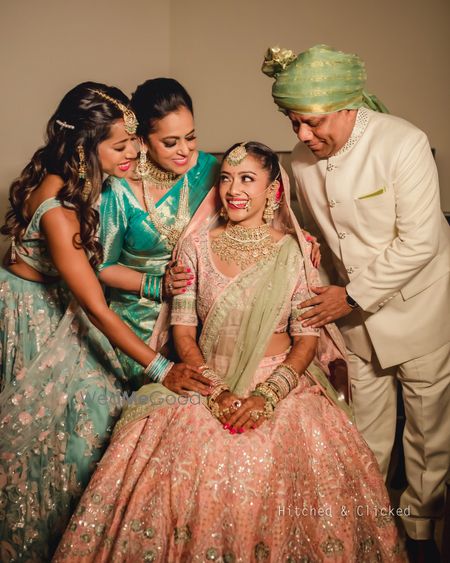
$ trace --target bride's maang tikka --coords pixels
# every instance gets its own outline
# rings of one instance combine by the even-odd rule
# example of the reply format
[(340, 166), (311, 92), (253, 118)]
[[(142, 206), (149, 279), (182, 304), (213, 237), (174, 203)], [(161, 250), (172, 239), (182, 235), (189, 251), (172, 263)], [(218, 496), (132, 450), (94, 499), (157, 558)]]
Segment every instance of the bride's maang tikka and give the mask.
[(138, 121), (133, 111), (122, 103), (100, 90), (92, 89), (94, 90), (90, 90), (95, 93), (104, 99), (108, 101), (116, 107), (123, 113), (123, 117), (125, 126), (125, 130), (129, 135), (135, 134), (138, 126)]
[(232, 166), (237, 166), (247, 157), (248, 153), (245, 146), (246, 145), (245, 141), (237, 146), (232, 150), (230, 152), (225, 159), (228, 164)]

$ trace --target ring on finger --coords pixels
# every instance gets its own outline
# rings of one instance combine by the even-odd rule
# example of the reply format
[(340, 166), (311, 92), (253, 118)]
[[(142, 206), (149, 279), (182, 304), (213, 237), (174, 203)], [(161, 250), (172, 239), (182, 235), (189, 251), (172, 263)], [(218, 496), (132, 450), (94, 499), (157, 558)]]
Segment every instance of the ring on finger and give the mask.
[(171, 280), (168, 284), (168, 287), (170, 291), (174, 291), (173, 290), (174, 287), (172, 282)]
[(253, 410), (251, 411), (250, 412), (250, 418), (256, 423), (263, 414), (263, 412), (261, 411)]
[(232, 405), (236, 410), (240, 408), (242, 405), (241, 401), (238, 399), (237, 399), (233, 401)]

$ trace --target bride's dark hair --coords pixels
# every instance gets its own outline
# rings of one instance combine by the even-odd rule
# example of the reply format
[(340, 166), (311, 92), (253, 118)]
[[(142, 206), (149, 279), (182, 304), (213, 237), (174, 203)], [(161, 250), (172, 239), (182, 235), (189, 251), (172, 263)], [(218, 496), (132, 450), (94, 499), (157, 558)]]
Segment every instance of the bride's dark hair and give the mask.
[[(86, 251), (94, 267), (102, 262), (102, 248), (97, 238), (99, 215), (94, 206), (101, 192), (102, 180), (102, 171), (98, 155), (98, 145), (110, 136), (111, 126), (115, 120), (123, 117), (122, 111), (117, 107), (97, 94), (94, 90), (101, 91), (125, 105), (129, 103), (128, 99), (119, 89), (95, 82), (85, 82), (76, 86), (66, 94), (47, 124), (45, 145), (37, 150), (18, 178), (11, 184), (9, 196), (10, 208), (7, 213), (5, 224), (1, 227), (0, 232), (15, 239), (16, 245), (21, 243), (30, 218), (25, 212), (25, 205), (31, 194), (41, 183), (47, 174), (55, 174), (63, 180), (63, 186), (58, 193), (57, 198), (62, 204), (69, 203), (76, 212), (80, 223), (80, 233), (74, 238), (74, 245)], [(79, 146), (83, 147), (85, 156), (86, 170), (85, 178), (79, 176)], [(92, 189), (83, 195), (83, 189), (87, 179), (92, 183)]]
[[(267, 146), (261, 143), (254, 141), (247, 141), (244, 145), (248, 155), (252, 156), (260, 161), (262, 168), (268, 171), (269, 175), (269, 182), (272, 182), (280, 176), (280, 166), (277, 154)], [(237, 147), (243, 143), (236, 143), (228, 149), (224, 154), (223, 159), (225, 160), (230, 153)]]

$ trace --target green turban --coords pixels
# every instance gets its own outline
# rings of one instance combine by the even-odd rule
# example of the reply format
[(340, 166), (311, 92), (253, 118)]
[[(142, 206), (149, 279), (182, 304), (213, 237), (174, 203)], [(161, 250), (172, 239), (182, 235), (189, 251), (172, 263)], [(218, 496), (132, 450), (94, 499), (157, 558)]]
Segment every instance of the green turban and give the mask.
[(271, 90), (275, 102), (283, 112), (292, 111), (303, 114), (326, 114), (345, 109), (356, 109), (363, 106), (376, 111), (388, 113), (386, 107), (374, 96), (367, 94), (364, 90), (366, 75), (364, 63), (357, 55), (343, 53), (323, 44), (314, 46), (296, 57), (292, 51), (276, 47), (268, 50), (262, 68), (263, 73), (276, 79)]

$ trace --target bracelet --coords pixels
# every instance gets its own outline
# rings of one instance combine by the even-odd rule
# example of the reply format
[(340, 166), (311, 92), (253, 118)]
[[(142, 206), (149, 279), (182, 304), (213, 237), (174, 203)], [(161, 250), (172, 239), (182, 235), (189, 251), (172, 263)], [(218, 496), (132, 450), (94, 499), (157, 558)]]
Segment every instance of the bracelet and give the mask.
[(264, 398), (268, 402), (272, 403), (274, 407), (280, 400), (280, 399), (274, 390), (266, 383), (259, 383), (251, 394), (255, 396), (260, 396)]
[(174, 363), (170, 361), (159, 353), (157, 353), (153, 360), (148, 364), (143, 373), (149, 377), (150, 382), (157, 383), (161, 383), (172, 368)]
[(146, 298), (154, 301), (161, 302), (162, 292), (162, 278), (158, 276), (152, 275), (147, 273), (143, 273), (140, 289), (140, 296), (141, 298), (145, 297)]

